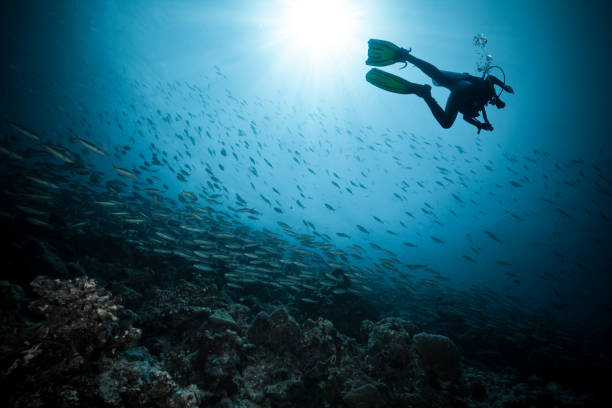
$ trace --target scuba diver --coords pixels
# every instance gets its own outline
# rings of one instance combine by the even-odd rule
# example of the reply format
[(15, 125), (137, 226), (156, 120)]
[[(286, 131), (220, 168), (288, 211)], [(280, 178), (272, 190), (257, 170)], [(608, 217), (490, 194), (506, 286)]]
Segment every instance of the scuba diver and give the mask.
[[(487, 67), (481, 78), (465, 73), (459, 73), (440, 70), (431, 64), (412, 55), (410, 49), (401, 48), (390, 42), (382, 40), (370, 39), (368, 43), (368, 58), (365, 64), (376, 67), (391, 65), (398, 62), (405, 63), (404, 68), (409, 61), (431, 78), (434, 85), (445, 87), (451, 91), (444, 111), (431, 95), (431, 86), (412, 83), (401, 78), (376, 68), (371, 69), (366, 76), (366, 80), (372, 84), (386, 91), (402, 94), (415, 94), (424, 99), (436, 119), (444, 129), (450, 128), (454, 122), (459, 112), (463, 114), (463, 119), (477, 128), (479, 134), (481, 130), (492, 131), (493, 127), (488, 120), (484, 106), (491, 103), (499, 109), (505, 108), (505, 104), (500, 98), (503, 91), (513, 94), (514, 90), (510, 86), (505, 84), (505, 73), (504, 82), (487, 72), (494, 67)], [(498, 85), (502, 89), (498, 95), (493, 85)], [(482, 113), (484, 123), (475, 119)], [(502, 71), (500, 67), (494, 66)]]

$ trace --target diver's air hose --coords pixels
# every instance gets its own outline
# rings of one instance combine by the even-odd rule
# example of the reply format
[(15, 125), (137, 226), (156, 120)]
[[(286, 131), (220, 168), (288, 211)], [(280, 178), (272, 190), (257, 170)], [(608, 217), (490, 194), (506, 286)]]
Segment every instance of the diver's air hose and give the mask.
[(501, 67), (497, 65), (493, 65), (493, 66), (486, 67), (488, 68), (484, 71), (483, 75), (483, 79), (486, 75), (488, 78), (489, 73), (491, 69), (496, 68), (500, 70), (503, 76), (503, 83), (501, 89), (501, 91), (496, 96), (498, 99), (504, 91), (504, 89), (506, 81), (506, 76), (504, 71)]

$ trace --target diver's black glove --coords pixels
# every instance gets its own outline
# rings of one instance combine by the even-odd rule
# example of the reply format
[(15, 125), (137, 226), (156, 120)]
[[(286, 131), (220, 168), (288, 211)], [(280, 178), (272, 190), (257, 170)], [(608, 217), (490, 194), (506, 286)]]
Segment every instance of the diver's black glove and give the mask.
[(489, 123), (485, 123), (482, 125), (482, 129), (486, 131), (492, 131), (494, 130), (493, 126)]
[(478, 126), (478, 130), (477, 134), (480, 134), (480, 131), (483, 130), (489, 131), (493, 131), (494, 129), (490, 123), (479, 123)]
[(505, 85), (505, 86), (504, 90), (509, 93), (512, 94), (514, 94), (514, 91), (512, 87), (508, 85)]

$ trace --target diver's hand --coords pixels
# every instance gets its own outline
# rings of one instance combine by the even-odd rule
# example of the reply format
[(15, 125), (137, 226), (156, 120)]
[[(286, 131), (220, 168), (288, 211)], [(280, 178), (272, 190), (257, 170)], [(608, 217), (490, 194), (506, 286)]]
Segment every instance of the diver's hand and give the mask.
[(485, 123), (481, 125), (481, 129), (485, 130), (486, 131), (492, 131), (494, 130), (493, 126), (489, 123)]
[(477, 135), (478, 134), (480, 134), (480, 131), (483, 130), (489, 131), (493, 131), (493, 128), (491, 124), (489, 123), (478, 123), (477, 127), (478, 129)]
[(514, 91), (512, 87), (508, 85), (506, 85), (504, 89), (505, 89), (505, 91), (511, 94), (514, 94)]

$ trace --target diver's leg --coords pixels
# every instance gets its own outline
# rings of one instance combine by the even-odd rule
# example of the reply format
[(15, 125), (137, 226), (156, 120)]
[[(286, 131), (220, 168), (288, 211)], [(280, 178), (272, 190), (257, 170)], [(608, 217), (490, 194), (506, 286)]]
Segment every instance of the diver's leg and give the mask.
[(452, 92), (447, 102), (446, 108), (447, 109), (443, 110), (433, 97), (429, 94), (424, 97), (423, 98), (429, 107), (432, 113), (436, 119), (444, 129), (450, 128), (454, 122), (457, 116), (458, 111)]
[(424, 73), (437, 83), (442, 86), (447, 87), (451, 85), (448, 77), (441, 71), (438, 68), (431, 64), (414, 56), (408, 52), (406, 52), (401, 54), (406, 61), (411, 63), (420, 69)]

